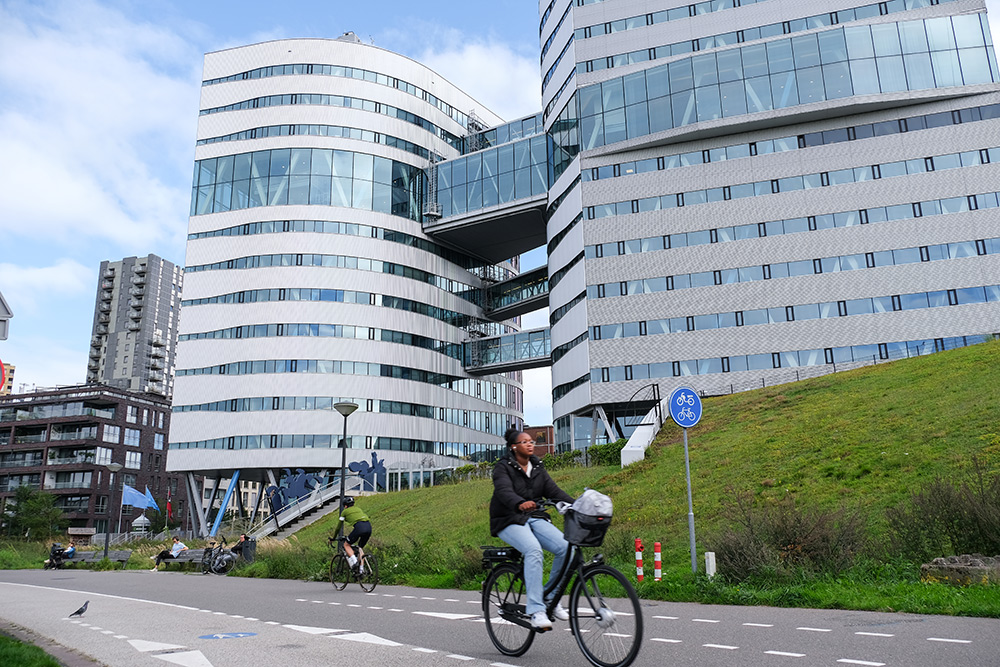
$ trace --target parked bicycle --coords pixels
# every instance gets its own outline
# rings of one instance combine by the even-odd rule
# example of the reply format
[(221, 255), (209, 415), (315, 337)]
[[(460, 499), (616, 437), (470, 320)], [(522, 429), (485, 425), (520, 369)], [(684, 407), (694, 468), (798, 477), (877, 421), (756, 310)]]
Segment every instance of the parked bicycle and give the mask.
[(349, 582), (356, 581), (365, 592), (372, 592), (378, 583), (378, 563), (376, 557), (368, 552), (364, 552), (359, 558), (357, 564), (353, 567), (349, 565), (344, 543), (349, 539), (345, 536), (329, 537), (327, 542), (338, 551), (331, 559), (329, 570), (330, 581), (337, 590), (344, 590)]
[(204, 550), (202, 561), (202, 574), (210, 573), (218, 575), (226, 575), (235, 565), (237, 558), (236, 554), (225, 547), (227, 543), (224, 536), (220, 536), (221, 543), (210, 542), (209, 547)]
[[(571, 542), (562, 572), (552, 576), (545, 589), (546, 611), (550, 616), (564, 593), (569, 590), (568, 610), (570, 628), (583, 655), (596, 667), (624, 667), (631, 664), (638, 654), (643, 634), (643, 621), (638, 597), (632, 585), (620, 571), (604, 563), (603, 554), (597, 554), (585, 563), (581, 546)], [(483, 585), (482, 602), (487, 631), (492, 642), (502, 654), (519, 657), (529, 649), (537, 633), (547, 631), (534, 629), (526, 612), (526, 596), (522, 554), (510, 547), (483, 547), (483, 565), (490, 571)], [(587, 546), (599, 546), (603, 539), (602, 529), (600, 534), (586, 541)], [(567, 526), (580, 520), (571, 510), (564, 515)], [(549, 502), (539, 502), (540, 505), (564, 510)]]

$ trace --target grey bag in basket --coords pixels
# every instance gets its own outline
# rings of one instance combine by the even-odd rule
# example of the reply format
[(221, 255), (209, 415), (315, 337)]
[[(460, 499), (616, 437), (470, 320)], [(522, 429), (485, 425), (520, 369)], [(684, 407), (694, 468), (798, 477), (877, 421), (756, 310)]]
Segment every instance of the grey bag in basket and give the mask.
[(613, 509), (611, 498), (592, 489), (586, 489), (582, 495), (578, 498), (566, 512), (564, 526), (564, 534), (567, 541), (578, 546), (598, 546), (603, 542), (604, 536), (611, 522)]

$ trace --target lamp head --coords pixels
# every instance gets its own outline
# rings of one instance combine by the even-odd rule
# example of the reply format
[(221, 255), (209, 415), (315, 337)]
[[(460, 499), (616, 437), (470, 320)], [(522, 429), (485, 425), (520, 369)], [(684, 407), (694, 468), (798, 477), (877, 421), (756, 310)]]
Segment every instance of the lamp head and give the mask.
[(346, 418), (356, 410), (360, 407), (355, 403), (349, 402), (339, 402), (334, 405), (334, 409)]
[(116, 463), (109, 463), (104, 466), (112, 472), (112, 473), (116, 473), (124, 467), (122, 464)]

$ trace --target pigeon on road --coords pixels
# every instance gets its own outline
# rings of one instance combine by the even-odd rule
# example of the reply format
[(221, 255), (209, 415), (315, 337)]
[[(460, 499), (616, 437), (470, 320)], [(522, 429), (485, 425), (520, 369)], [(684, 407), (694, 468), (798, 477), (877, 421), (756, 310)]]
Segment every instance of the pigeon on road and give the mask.
[(87, 600), (81, 607), (72, 613), (71, 613), (69, 617), (79, 616), (83, 616), (87, 609), (89, 604), (89, 600)]

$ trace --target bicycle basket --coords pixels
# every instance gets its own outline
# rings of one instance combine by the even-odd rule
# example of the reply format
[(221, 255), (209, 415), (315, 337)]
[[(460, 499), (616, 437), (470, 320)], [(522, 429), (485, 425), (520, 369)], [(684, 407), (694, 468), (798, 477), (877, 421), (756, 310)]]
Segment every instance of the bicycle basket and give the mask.
[(591, 547), (600, 546), (611, 523), (611, 516), (589, 515), (570, 509), (565, 512), (564, 525), (564, 537), (570, 543), (578, 546)]

